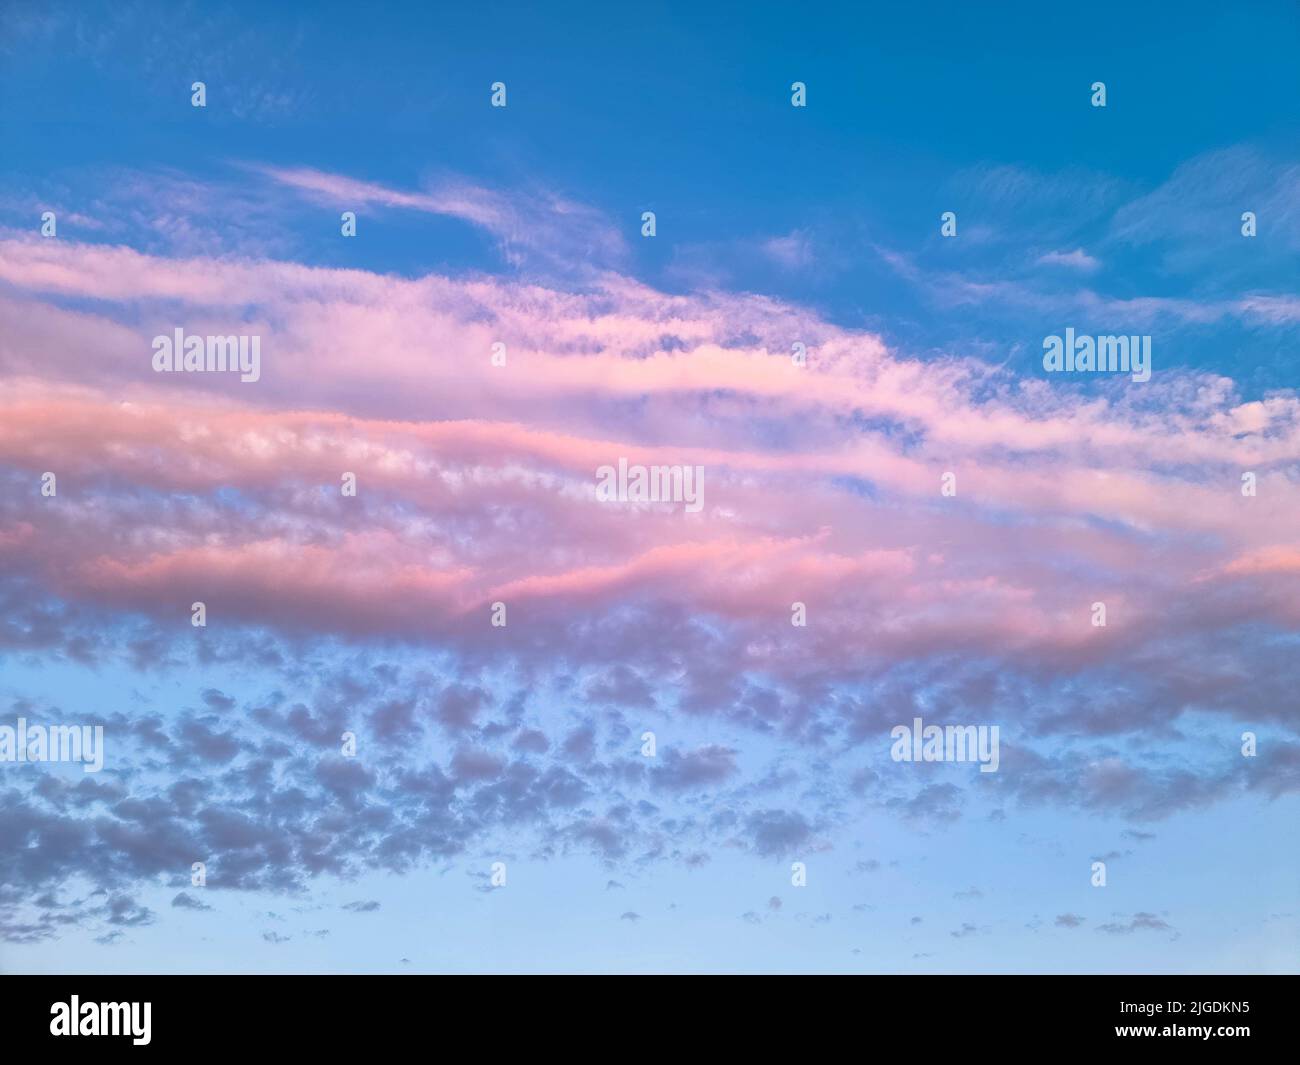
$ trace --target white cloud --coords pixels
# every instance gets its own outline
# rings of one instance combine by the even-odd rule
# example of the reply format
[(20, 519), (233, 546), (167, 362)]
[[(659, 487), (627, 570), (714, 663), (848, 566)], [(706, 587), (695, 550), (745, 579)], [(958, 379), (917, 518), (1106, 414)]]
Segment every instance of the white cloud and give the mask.
[(1041, 256), (1036, 260), (1038, 264), (1063, 266), (1089, 273), (1098, 269), (1101, 265), (1100, 261), (1088, 254), (1081, 247), (1068, 252), (1053, 251)]

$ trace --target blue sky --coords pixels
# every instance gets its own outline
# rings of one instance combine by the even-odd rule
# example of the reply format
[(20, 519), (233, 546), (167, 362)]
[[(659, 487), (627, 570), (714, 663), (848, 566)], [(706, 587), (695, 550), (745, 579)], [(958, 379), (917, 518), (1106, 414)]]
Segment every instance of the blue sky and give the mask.
[[(1297, 730), (1300, 431), (1295, 371), (1300, 243), (1300, 15), (1293, 3), (1032, 5), (464, 5), (27, 4), (5, 1), (0, 59), (0, 362), (11, 429), (0, 437), (0, 720), (106, 721), (112, 758), (92, 789), (76, 767), (0, 765), (9, 831), (0, 830), (0, 966), (9, 971), (527, 971), (928, 972), (1294, 971), (1300, 942)], [(590, 517), (577, 504), (587, 454), (615, 446), (695, 454), (721, 472), (707, 526)], [(147, 369), (148, 338), (179, 323), (199, 333), (242, 324), (265, 334), (266, 387), (160, 382)], [(1154, 383), (1048, 379), (1040, 341), (1065, 330), (1153, 336)], [(892, 763), (888, 730), (914, 717), (1000, 725), (1004, 768)], [(810, 399), (767, 376), (797, 338), (816, 350), (829, 380)], [(468, 366), (493, 336), (509, 337), (511, 370), (494, 378)], [(358, 510), (339, 510), (335, 458), (364, 469)], [(524, 619), (505, 645), (482, 622), (497, 593)], [(1087, 605), (1112, 603), (1112, 638), (1087, 646)], [(790, 602), (816, 602), (806, 643), (788, 644)], [(1257, 513), (1236, 510), (1241, 469), (1261, 475)], [(952, 511), (928, 485), (953, 467), (964, 487)], [(35, 479), (58, 468), (61, 511), (44, 506)], [(196, 636), (188, 603), (207, 597), (217, 621)], [(359, 762), (338, 761), (336, 732), (362, 737)], [(211, 861), (210, 886), (189, 887), (190, 856)], [(662, 745), (653, 765), (637, 752), (646, 727)], [(358, 212), (358, 238), (340, 237), (339, 212)], [(1239, 755), (1243, 730), (1260, 735), (1257, 761)], [(38, 237), (44, 210), (59, 215), (57, 239)], [(807, 83), (807, 108), (790, 106), (791, 82)], [(489, 106), (492, 82), (506, 82), (508, 107)], [(497, 860), (509, 883), (484, 888)]]

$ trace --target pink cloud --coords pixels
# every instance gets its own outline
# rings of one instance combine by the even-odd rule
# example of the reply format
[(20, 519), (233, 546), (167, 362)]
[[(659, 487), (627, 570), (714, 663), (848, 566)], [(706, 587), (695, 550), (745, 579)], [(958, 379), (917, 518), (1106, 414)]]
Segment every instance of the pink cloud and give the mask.
[[(776, 669), (793, 640), (825, 668), (852, 668), (854, 657), (972, 651), (1066, 661), (1100, 661), (1144, 639), (1144, 618), (1195, 631), (1246, 614), (1286, 621), (1283, 600), (1246, 585), (1261, 573), (1294, 574), (1288, 539), (1300, 525), (1300, 507), (1286, 472), (1300, 454), (1300, 403), (1288, 392), (1244, 405), (1224, 378), (1153, 382), (1137, 402), (1004, 377), (976, 359), (911, 360), (875, 336), (830, 325), (802, 310), (752, 295), (669, 296), (613, 273), (578, 291), (480, 278), (403, 278), (261, 260), (165, 259), (122, 248), (14, 239), (0, 241), (1, 310), (12, 324), (1, 347), (0, 453), (33, 491), (5, 504), (0, 553), (69, 598), (172, 618), (193, 599), (211, 599), (225, 615), (289, 628), (487, 643), (486, 605), (502, 599), (549, 626), (544, 641), (565, 641), (566, 625), (635, 603), (723, 618), (752, 634), (752, 655)], [(150, 336), (178, 325), (196, 333), (260, 332), (264, 375), (257, 385), (150, 370)], [(618, 461), (705, 467), (704, 510), (596, 502), (595, 470)], [(1218, 573), (1214, 607), (1190, 612), (1186, 598), (1205, 573)], [(381, 192), (293, 175), (317, 191), (382, 199)], [(806, 602), (818, 625), (804, 634), (788, 625), (792, 601)], [(58, 499), (40, 499), (34, 485), (45, 470), (60, 474)], [(1088, 606), (1102, 599), (1112, 610), (1107, 631), (1092, 630)], [(158, 497), (193, 501), (150, 523)], [(808, 344), (809, 365), (797, 368), (788, 356), (795, 338)], [(250, 505), (235, 510), (216, 502), (217, 491), (237, 491)], [(1257, 497), (1239, 495), (1241, 470), (1257, 472)], [(344, 471), (359, 478), (355, 500), (338, 491)], [(507, 344), (507, 366), (491, 365), (491, 344)], [(956, 474), (956, 497), (939, 492), (946, 472)], [(64, 307), (64, 298), (91, 299), (90, 310)], [(758, 426), (783, 425), (779, 444)]]

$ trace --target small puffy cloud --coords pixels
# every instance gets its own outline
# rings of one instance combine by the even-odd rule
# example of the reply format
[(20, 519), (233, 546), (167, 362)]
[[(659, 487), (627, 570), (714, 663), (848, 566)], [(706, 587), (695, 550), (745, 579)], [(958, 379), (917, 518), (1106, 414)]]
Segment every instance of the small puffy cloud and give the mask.
[(1121, 919), (1098, 926), (1098, 931), (1113, 935), (1126, 935), (1141, 931), (1164, 931), (1175, 932), (1174, 928), (1161, 918), (1154, 914), (1147, 912), (1137, 912), (1127, 920)]
[(1102, 263), (1079, 247), (1071, 251), (1052, 251), (1040, 256), (1036, 261), (1040, 264), (1061, 266), (1087, 273), (1095, 272)]

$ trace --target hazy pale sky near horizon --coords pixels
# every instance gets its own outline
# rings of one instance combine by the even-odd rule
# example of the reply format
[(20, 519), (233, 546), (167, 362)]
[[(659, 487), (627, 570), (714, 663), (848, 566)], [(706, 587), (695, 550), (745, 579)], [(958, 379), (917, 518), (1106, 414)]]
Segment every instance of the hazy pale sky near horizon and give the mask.
[[(103, 724), (105, 767), (0, 762), (0, 970), (26, 972), (1296, 972), (1300, 964), (1300, 403), (1295, 372), (1300, 321), (1300, 14), (1294, 4), (846, 5), (0, 3), (0, 723)], [(999, 767), (892, 759), (891, 729), (915, 721), (999, 729)], [(1149, 336), (1152, 377), (1045, 372), (1044, 337)], [(154, 372), (153, 338), (185, 334), (260, 338), (260, 375)], [(597, 469), (620, 462), (702, 468), (702, 506), (598, 500)]]

